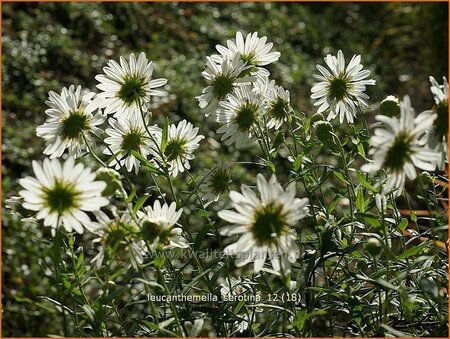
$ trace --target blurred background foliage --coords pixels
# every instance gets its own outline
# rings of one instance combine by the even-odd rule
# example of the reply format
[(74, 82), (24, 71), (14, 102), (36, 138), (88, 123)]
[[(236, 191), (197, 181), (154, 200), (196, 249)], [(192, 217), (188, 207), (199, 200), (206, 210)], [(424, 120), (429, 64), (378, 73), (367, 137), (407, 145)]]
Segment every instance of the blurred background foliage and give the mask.
[[(156, 74), (169, 80), (166, 90), (171, 94), (154, 109), (154, 116), (162, 121), (161, 115), (169, 114), (172, 122), (185, 118), (199, 126), (202, 134), (208, 137), (196, 155), (193, 169), (206, 168), (215, 162), (219, 146), (215, 140), (216, 125), (206, 122), (195, 99), (205, 84), (201, 75), (205, 58), (215, 51), (215, 45), (235, 36), (236, 30), (267, 35), (281, 55), (279, 62), (269, 67), (273, 78), (290, 92), (294, 110), (314, 113), (309, 97), (316, 65), (327, 54), (342, 49), (348, 59), (354, 54), (361, 54), (364, 65), (370, 69), (378, 84), (367, 90), (376, 113), (378, 102), (390, 93), (400, 97), (409, 93), (417, 110), (428, 109), (433, 103), (427, 76), (432, 75), (439, 81), (448, 73), (448, 11), (446, 3), (143, 3), (75, 3), (4, 3), (2, 35), (2, 176), (3, 201), (19, 189), (17, 179), (31, 172), (31, 159), (42, 159), (43, 141), (35, 136), (35, 127), (45, 121), (45, 101), (49, 90), (60, 92), (61, 88), (73, 84), (95, 90), (95, 75), (100, 73), (107, 60), (143, 50), (156, 64)], [(39, 296), (59, 297), (51, 281), (52, 271), (45, 267), (51, 263), (51, 249), (45, 239), (50, 239), (48, 231), (20, 221), (2, 207), (2, 264), (3, 336), (43, 336), (60, 333), (60, 324), (49, 314), (56, 313), (53, 305)], [(235, 186), (251, 177), (247, 168), (236, 166)], [(239, 152), (228, 147), (226, 156), (236, 158)], [(239, 153), (239, 160), (252, 159), (252, 154)]]

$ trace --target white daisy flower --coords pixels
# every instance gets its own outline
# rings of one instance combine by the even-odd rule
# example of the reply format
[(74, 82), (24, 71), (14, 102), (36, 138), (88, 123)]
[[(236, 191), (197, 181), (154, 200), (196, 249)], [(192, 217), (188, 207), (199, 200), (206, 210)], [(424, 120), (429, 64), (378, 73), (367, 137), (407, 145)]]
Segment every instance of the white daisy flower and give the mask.
[[(280, 56), (280, 52), (272, 51), (273, 43), (267, 43), (267, 37), (265, 36), (258, 38), (258, 32), (249, 33), (244, 40), (243, 34), (239, 31), (236, 34), (236, 38), (227, 41), (227, 47), (220, 45), (216, 45), (216, 49), (221, 55), (232, 59), (239, 54), (242, 61), (251, 68), (246, 70), (245, 75), (257, 73), (264, 76), (268, 76), (269, 72), (265, 69), (259, 66), (265, 66), (277, 61)], [(214, 56), (212, 57), (216, 58), (218, 57)]]
[(182, 213), (182, 209), (176, 211), (176, 204), (174, 201), (169, 205), (165, 203), (162, 207), (160, 202), (156, 200), (153, 206), (148, 206), (144, 208), (145, 213), (139, 211), (137, 215), (141, 224), (140, 229), (143, 239), (151, 243), (151, 250), (155, 250), (159, 246), (166, 249), (178, 247), (179, 248), (186, 248), (190, 245), (182, 235), (182, 229), (175, 226)]
[(94, 144), (91, 135), (100, 132), (98, 126), (104, 122), (105, 118), (100, 114), (93, 115), (93, 113), (98, 107), (93, 99), (95, 95), (92, 91), (82, 95), (81, 85), (76, 88), (72, 85), (68, 89), (64, 87), (61, 93), (49, 92), (49, 100), (45, 102), (50, 108), (45, 111), (48, 117), (45, 123), (37, 127), (37, 136), (42, 138), (46, 141), (47, 145), (43, 153), (51, 158), (60, 157), (67, 148), (70, 156), (76, 157), (87, 149), (86, 141), (90, 144)]
[(329, 110), (328, 120), (332, 120), (339, 115), (340, 124), (346, 119), (348, 123), (353, 123), (354, 118), (359, 109), (367, 107), (369, 97), (364, 93), (367, 85), (375, 85), (375, 80), (370, 79), (366, 79), (370, 74), (370, 70), (363, 70), (363, 66), (360, 63), (361, 59), (361, 55), (354, 55), (346, 68), (343, 52), (339, 50), (337, 56), (327, 55), (324, 59), (330, 70), (320, 65), (315, 65), (321, 74), (313, 76), (320, 81), (312, 87), (312, 93), (311, 98), (316, 100), (313, 106), (320, 106), (318, 110), (319, 113)]
[(98, 237), (93, 240), (93, 243), (96, 243), (100, 244), (98, 254), (90, 261), (95, 263), (97, 268), (100, 268), (103, 262), (105, 255), (110, 251), (114, 253), (125, 253), (135, 269), (143, 262), (142, 252), (140, 247), (134, 240), (134, 234), (138, 232), (138, 228), (131, 215), (128, 210), (120, 214), (115, 206), (111, 206), (110, 209), (112, 214), (112, 218), (102, 211), (95, 211), (94, 213), (98, 221), (95, 225), (95, 229), (92, 230)]
[[(190, 169), (190, 165), (189, 161), (195, 159), (193, 153), (199, 146), (200, 140), (204, 139), (204, 135), (198, 135), (199, 127), (193, 127), (192, 123), (183, 120), (176, 125), (174, 124), (169, 125), (166, 145), (162, 151), (164, 159), (162, 159), (160, 154), (156, 155), (159, 163), (166, 163), (168, 166), (169, 172), (173, 177), (177, 176), (179, 172), (183, 173), (185, 169)], [(161, 145), (162, 138), (162, 134), (158, 133), (156, 137), (158, 143)]]
[(93, 225), (91, 220), (85, 212), (90, 211), (98, 211), (102, 207), (108, 204), (108, 200), (100, 195), (106, 186), (105, 182), (95, 181), (95, 174), (89, 168), (85, 168), (82, 164), (75, 164), (73, 157), (70, 157), (62, 164), (56, 159), (51, 160), (45, 159), (42, 165), (33, 160), (32, 165), (36, 178), (28, 177), (20, 179), (20, 185), (25, 189), (18, 192), (24, 199), (23, 207), (29, 210), (38, 212), (35, 218), (44, 220), (44, 226), (48, 226), (52, 227), (52, 234), (54, 235), (57, 227), (61, 225), (69, 232), (73, 230), (81, 234), (86, 227), (90, 231)]
[(264, 97), (265, 113), (268, 119), (267, 123), (267, 127), (277, 130), (282, 126), (283, 122), (287, 121), (290, 113), (293, 111), (290, 105), (290, 92), (276, 85), (274, 80), (269, 80), (269, 77), (259, 78), (254, 87), (254, 90)]
[(218, 112), (217, 117), (217, 121), (223, 125), (216, 132), (222, 134), (221, 141), (225, 141), (226, 146), (235, 143), (239, 147), (245, 146), (250, 140), (251, 136), (255, 134), (254, 129), (257, 128), (262, 115), (264, 102), (262, 96), (254, 91), (253, 92), (251, 86), (241, 86), (236, 88), (233, 93), (229, 95), (226, 101), (221, 101), (220, 104), (221, 108)]
[(444, 170), (446, 161), (448, 163), (448, 82), (445, 76), (443, 79), (443, 85), (439, 85), (435, 79), (430, 75), (431, 88), (430, 89), (433, 94), (435, 102), (435, 106), (433, 107), (432, 111), (438, 115), (432, 127), (427, 134), (427, 139), (429, 147), (436, 150), (440, 155), (437, 165), (439, 170)]
[(237, 55), (232, 58), (224, 57), (215, 60), (208, 56), (205, 66), (205, 70), (201, 73), (209, 85), (203, 89), (200, 96), (196, 97), (199, 102), (199, 106), (207, 117), (216, 112), (219, 106), (219, 102), (225, 99), (232, 92), (234, 88), (240, 84), (252, 82), (256, 78), (247, 76), (239, 76), (248, 68), (240, 59), (240, 55)]
[(236, 266), (243, 266), (250, 262), (254, 261), (254, 269), (256, 273), (262, 269), (268, 257), (275, 271), (290, 272), (290, 263), (295, 262), (299, 255), (296, 240), (297, 235), (294, 228), (299, 220), (305, 217), (308, 212), (308, 198), (301, 199), (295, 198), (295, 183), (291, 183), (285, 191), (278, 182), (274, 174), (267, 183), (263, 175), (257, 174), (257, 186), (260, 193), (260, 199), (247, 185), (242, 185), (242, 194), (231, 190), (230, 197), (236, 211), (223, 210), (219, 212), (218, 216), (234, 225), (222, 228), (221, 234), (226, 235), (242, 234), (237, 242), (227, 246), (224, 250), (225, 254), (236, 255)]
[[(132, 150), (140, 154), (145, 158), (151, 154), (156, 155), (156, 148), (155, 141), (151, 139), (146, 130), (141, 117), (132, 115), (129, 119), (110, 119), (109, 123), (112, 128), (107, 128), (105, 132), (109, 137), (105, 138), (104, 141), (108, 146), (103, 153), (109, 155), (116, 155), (114, 162), (117, 170), (124, 166), (129, 173), (134, 169), (135, 173), (138, 173), (140, 166), (139, 160), (132, 154)], [(156, 125), (148, 127), (149, 131), (156, 137), (160, 130)]]
[(387, 181), (383, 188), (382, 194), (388, 194), (393, 190), (398, 195), (400, 195), (404, 187), (406, 177), (413, 181), (416, 177), (416, 167), (423, 170), (432, 171), (436, 168), (435, 162), (440, 154), (424, 146), (421, 141), (425, 133), (432, 125), (437, 116), (429, 111), (423, 112), (416, 117), (408, 96), (405, 96), (403, 100), (400, 104), (400, 118), (379, 115), (375, 118), (384, 124), (386, 128), (379, 128), (375, 129), (374, 134), (370, 139), (371, 147), (369, 151), (369, 155), (373, 156), (373, 163), (364, 165), (362, 169), (367, 172), (374, 174), (384, 168), (387, 172)]
[(231, 173), (228, 165), (219, 160), (218, 165), (214, 169), (210, 170), (205, 170), (203, 174), (204, 181), (202, 183), (199, 187), (200, 191), (203, 192), (202, 200), (206, 201), (206, 206), (213, 202), (217, 202), (222, 195), (229, 192), (229, 185), (231, 182)]
[(98, 82), (97, 87), (103, 92), (98, 95), (102, 100), (101, 106), (105, 108), (105, 113), (110, 114), (114, 114), (115, 117), (128, 119), (132, 116), (141, 116), (141, 107), (146, 112), (152, 96), (162, 96), (165, 92), (155, 89), (163, 86), (167, 83), (167, 79), (162, 78), (152, 79), (154, 66), (152, 61), (148, 61), (146, 55), (142, 52), (137, 60), (134, 53), (130, 53), (129, 62), (123, 57), (120, 57), (120, 64), (113, 60), (109, 61), (106, 67), (103, 68), (104, 73), (95, 77)]

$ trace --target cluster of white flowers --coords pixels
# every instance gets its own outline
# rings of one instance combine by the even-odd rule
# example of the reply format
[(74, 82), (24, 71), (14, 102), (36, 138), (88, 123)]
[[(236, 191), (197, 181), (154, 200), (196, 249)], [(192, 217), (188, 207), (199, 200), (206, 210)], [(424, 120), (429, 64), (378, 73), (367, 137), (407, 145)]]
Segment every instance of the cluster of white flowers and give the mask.
[[(153, 64), (142, 52), (137, 59), (133, 52), (127, 60), (120, 56), (120, 64), (112, 59), (103, 70), (104, 74), (96, 76), (100, 93), (88, 92), (84, 94), (81, 87), (71, 86), (62, 90), (61, 94), (50, 92), (46, 104), (50, 107), (46, 112), (48, 117), (44, 124), (37, 128), (37, 135), (45, 139), (47, 146), (43, 152), (53, 160), (45, 159), (41, 165), (33, 161), (34, 177), (27, 177), (20, 180), (22, 188), (19, 201), (25, 209), (37, 212), (36, 219), (44, 219), (44, 225), (52, 227), (52, 235), (60, 227), (83, 234), (85, 229), (97, 235), (95, 242), (101, 244), (99, 254), (93, 259), (99, 267), (106, 253), (106, 248), (127, 248), (134, 267), (142, 262), (142, 253), (149, 249), (179, 247), (184, 248), (189, 245), (182, 236), (182, 229), (174, 227), (183, 211), (176, 211), (176, 204), (162, 204), (156, 199), (153, 206), (147, 206), (141, 211), (132, 212), (132, 207), (127, 202), (127, 208), (122, 211), (111, 205), (108, 212), (100, 210), (109, 204), (106, 181), (96, 180), (97, 175), (80, 163), (75, 164), (75, 158), (85, 153), (91, 153), (105, 168), (112, 172), (110, 166), (122, 171), (139, 173), (142, 157), (168, 176), (174, 176), (190, 168), (190, 161), (194, 159), (193, 152), (198, 148), (203, 136), (197, 134), (200, 130), (185, 120), (167, 127), (167, 134), (157, 125), (150, 125), (152, 97), (164, 94), (158, 88), (166, 84), (166, 79), (152, 79)], [(105, 163), (95, 154), (99, 142), (104, 146), (103, 152), (110, 159)], [(62, 163), (56, 158), (65, 157), (64, 151), (68, 149), (67, 160)], [(120, 181), (120, 173), (113, 175), (115, 181)], [(120, 183), (117, 188), (123, 189)]]
[(244, 38), (241, 32), (237, 32), (236, 38), (227, 41), (227, 46), (217, 45), (216, 48), (219, 53), (208, 57), (205, 66), (205, 71), (202, 73), (208, 84), (203, 90), (201, 95), (197, 97), (201, 108), (206, 116), (212, 116), (221, 126), (216, 132), (222, 135), (221, 140), (227, 145), (234, 144), (238, 147), (242, 147), (252, 141), (256, 135), (266, 127), (278, 129), (288, 119), (288, 115), (292, 111), (289, 92), (276, 85), (274, 80), (269, 80), (270, 72), (264, 67), (280, 59), (280, 52), (272, 51), (273, 43), (267, 43), (267, 37), (258, 37), (258, 32), (250, 33)]
[[(99, 267), (108, 253), (106, 249), (125, 249), (135, 267), (143, 263), (143, 253), (165, 249), (190, 247), (179, 220), (183, 212), (176, 198), (168, 205), (162, 192), (152, 205), (136, 208), (125, 198), (122, 210), (113, 206), (103, 209), (110, 203), (107, 184), (102, 177), (80, 163), (75, 164), (75, 158), (88, 152), (108, 171), (117, 170), (108, 184), (116, 188), (116, 196), (126, 196), (119, 172), (128, 179), (128, 173), (150, 167), (168, 180), (190, 169), (194, 154), (204, 136), (199, 135), (199, 128), (185, 120), (160, 127), (152, 122), (152, 98), (163, 95), (161, 88), (168, 80), (152, 78), (154, 66), (142, 52), (138, 58), (133, 54), (116, 62), (112, 59), (97, 77), (99, 93), (85, 92), (79, 87), (62, 88), (61, 95), (50, 91), (46, 122), (37, 128), (37, 135), (46, 141), (45, 155), (50, 156), (42, 164), (32, 163), (35, 176), (21, 179), (20, 197), (8, 201), (12, 205), (22, 204), (25, 209), (37, 212), (36, 218), (52, 228), (53, 235), (59, 227), (82, 233), (86, 229), (96, 235), (95, 242), (100, 244), (100, 250), (94, 260)], [(270, 129), (280, 130), (294, 112), (291, 106), (289, 92), (276, 84), (265, 67), (279, 59), (280, 53), (272, 50), (274, 45), (254, 32), (247, 35), (237, 32), (235, 39), (228, 40), (226, 46), (216, 45), (217, 53), (207, 57), (203, 75), (208, 85), (196, 99), (206, 116), (212, 116), (220, 126), (217, 131), (225, 145), (241, 146), (268, 136)], [(241, 236), (225, 248), (225, 253), (235, 257), (236, 267), (253, 262), (254, 271), (290, 273), (291, 265), (299, 258), (297, 227), (300, 220), (309, 214), (308, 199), (297, 199), (295, 181), (284, 188), (273, 174), (268, 181), (261, 173), (255, 177), (259, 196), (248, 186), (242, 185), (241, 192), (229, 191), (231, 167), (219, 160), (214, 168), (205, 170), (198, 188), (206, 207), (228, 193), (235, 211), (222, 209), (217, 216), (231, 224), (220, 229), (221, 236)], [(407, 95), (401, 102), (391, 95), (380, 103), (382, 114), (375, 117), (385, 128), (378, 127), (371, 138), (369, 154), (374, 160), (362, 167), (373, 175), (385, 170), (387, 177), (377, 176), (382, 193), (377, 197), (377, 207), (390, 192), (399, 195), (403, 190), (406, 178), (413, 180), (417, 177), (416, 168), (428, 171), (443, 169), (448, 158), (448, 83), (440, 85), (430, 76), (435, 107), (416, 116)], [(338, 51), (337, 56), (327, 55), (324, 60), (329, 69), (317, 64), (320, 75), (314, 75), (318, 82), (310, 89), (319, 113), (327, 113), (329, 122), (316, 121), (314, 125), (332, 128), (331, 121), (339, 115), (339, 123), (353, 123), (368, 105), (366, 86), (375, 84), (375, 80), (369, 78), (371, 72), (362, 68), (360, 55), (354, 55), (346, 67), (343, 51)], [(104, 161), (95, 153), (100, 143), (108, 160)], [(270, 152), (268, 141), (265, 149)], [(58, 158), (65, 156), (63, 163)], [(269, 260), (272, 268), (266, 265)]]

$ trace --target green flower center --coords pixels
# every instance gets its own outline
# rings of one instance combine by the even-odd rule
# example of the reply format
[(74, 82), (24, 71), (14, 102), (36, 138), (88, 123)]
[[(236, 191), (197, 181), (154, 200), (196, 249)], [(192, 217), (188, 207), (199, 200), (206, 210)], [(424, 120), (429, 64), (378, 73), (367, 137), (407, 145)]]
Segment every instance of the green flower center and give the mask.
[(252, 226), (252, 230), (254, 237), (259, 244), (271, 244), (276, 243), (281, 235), (287, 231), (287, 226), (286, 217), (282, 211), (282, 206), (279, 205), (272, 202), (265, 206), (255, 212), (254, 219)]
[(214, 80), (211, 85), (213, 88), (213, 93), (216, 98), (220, 100), (224, 100), (226, 96), (233, 91), (234, 85), (233, 85), (235, 78), (229, 75), (223, 74), (217, 74)]
[(140, 99), (145, 97), (146, 93), (145, 86), (147, 83), (146, 79), (143, 76), (135, 74), (136, 75), (127, 75), (124, 79), (120, 89), (117, 95), (122, 101), (129, 106), (139, 101)]
[(438, 140), (442, 140), (443, 138), (448, 139), (448, 101), (446, 100), (440, 103), (435, 107), (435, 111), (437, 114), (437, 118), (434, 123), (434, 129)]
[(50, 210), (50, 212), (56, 212), (60, 215), (68, 211), (73, 208), (77, 207), (78, 201), (79, 192), (77, 192), (71, 184), (66, 184), (56, 181), (53, 186), (54, 187), (44, 189), (44, 198), (46, 202), (47, 206)]
[(213, 193), (216, 194), (220, 194), (228, 192), (229, 188), (228, 185), (230, 181), (230, 176), (229, 172), (223, 169), (219, 169), (214, 171), (211, 175), (209, 186)]
[(185, 152), (185, 148), (186, 142), (184, 139), (173, 139), (168, 142), (164, 151), (165, 156), (166, 156), (168, 161), (172, 161), (183, 156)]
[(121, 145), (122, 149), (128, 153), (132, 153), (130, 152), (133, 151), (139, 152), (140, 148), (140, 146), (142, 143), (142, 135), (139, 133), (135, 131), (130, 131), (129, 133), (123, 136), (122, 144)]
[(349, 83), (345, 77), (341, 75), (337, 77), (335, 77), (330, 81), (329, 90), (329, 97), (333, 99), (340, 100), (341, 100), (347, 95), (349, 87)]
[(148, 220), (146, 220), (142, 225), (141, 229), (141, 233), (143, 237), (143, 239), (147, 240), (151, 242), (155, 241), (158, 236), (159, 238), (159, 243), (163, 245), (167, 245), (170, 243), (170, 239), (173, 231), (169, 228), (165, 228), (161, 225)]
[(68, 117), (64, 118), (62, 121), (62, 129), (61, 134), (64, 139), (76, 139), (80, 137), (82, 133), (88, 129), (89, 127), (88, 121), (88, 117), (84, 113), (83, 111), (75, 111), (70, 113)]
[(397, 135), (392, 146), (387, 152), (383, 167), (388, 168), (395, 172), (396, 171), (402, 171), (404, 164), (408, 161), (410, 161), (410, 157), (412, 153), (411, 146), (411, 137), (406, 133), (404, 132)]
[(289, 103), (285, 100), (282, 98), (278, 96), (276, 100), (272, 101), (269, 106), (268, 114), (273, 118), (277, 120), (281, 120), (285, 118), (287, 113), (289, 110)]
[(246, 132), (257, 122), (259, 105), (247, 101), (246, 103), (240, 106), (236, 112), (236, 117), (235, 115), (234, 121), (238, 127), (239, 131)]

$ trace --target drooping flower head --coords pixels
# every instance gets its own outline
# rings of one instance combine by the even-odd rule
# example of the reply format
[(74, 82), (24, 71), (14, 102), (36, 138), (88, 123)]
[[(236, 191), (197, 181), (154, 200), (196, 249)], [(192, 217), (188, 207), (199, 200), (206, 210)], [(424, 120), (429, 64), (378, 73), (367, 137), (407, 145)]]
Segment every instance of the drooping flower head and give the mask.
[(406, 177), (413, 181), (416, 177), (416, 167), (428, 171), (433, 171), (439, 154), (425, 146), (422, 141), (425, 134), (432, 125), (437, 116), (430, 111), (426, 111), (421, 113), (415, 118), (415, 112), (411, 105), (409, 97), (406, 95), (400, 104), (400, 118), (377, 115), (376, 119), (384, 124), (386, 128), (377, 128), (370, 140), (371, 148), (368, 153), (373, 157), (373, 162), (362, 167), (364, 171), (374, 174), (384, 168), (387, 173), (387, 180), (383, 188), (382, 194), (387, 194), (393, 191), (397, 195), (401, 194), (404, 187)]
[(276, 51), (272, 51), (273, 43), (267, 43), (267, 36), (258, 37), (258, 32), (249, 33), (245, 39), (242, 33), (239, 30), (236, 34), (236, 38), (227, 41), (227, 47), (220, 45), (216, 45), (217, 50), (221, 56), (225, 56), (232, 59), (237, 55), (239, 55), (241, 60), (249, 67), (244, 74), (246, 75), (259, 73), (261, 75), (268, 76), (269, 72), (259, 66), (265, 66), (278, 60), (280, 56), (280, 53)]
[[(142, 118), (138, 116), (132, 116), (128, 119), (121, 119), (117, 120), (112, 118), (109, 121), (111, 128), (107, 128), (105, 132), (109, 136), (103, 141), (109, 146), (104, 150), (104, 154), (111, 155), (116, 155), (114, 162), (117, 170), (124, 166), (129, 173), (134, 169), (135, 173), (137, 174), (139, 170), (139, 160), (131, 153), (134, 151), (145, 157), (156, 153), (156, 146), (153, 140), (151, 139), (146, 130)], [(156, 137), (157, 134), (160, 133), (160, 129), (156, 125), (148, 127), (149, 132)]]
[(363, 70), (361, 63), (361, 55), (354, 55), (346, 68), (343, 52), (339, 49), (337, 57), (329, 54), (324, 58), (329, 70), (320, 65), (315, 65), (321, 74), (313, 76), (319, 81), (312, 88), (312, 93), (311, 98), (315, 100), (314, 106), (319, 106), (318, 113), (329, 111), (328, 120), (332, 120), (339, 115), (339, 120), (342, 124), (345, 118), (348, 123), (353, 123), (354, 118), (359, 110), (368, 106), (368, 102), (369, 97), (364, 93), (367, 85), (374, 85), (376, 80), (366, 79), (370, 74), (370, 70)]
[(176, 203), (166, 204), (161, 205), (161, 203), (157, 199), (152, 206), (148, 206), (144, 208), (145, 213), (141, 212), (138, 212), (138, 217), (140, 221), (140, 231), (143, 239), (151, 244), (150, 247), (153, 250), (159, 247), (168, 249), (176, 247), (181, 248), (186, 248), (190, 246), (182, 235), (182, 229), (175, 226), (182, 213), (182, 209), (176, 211)]
[(219, 102), (226, 99), (229, 94), (232, 93), (235, 87), (241, 84), (248, 83), (255, 80), (255, 77), (245, 76), (239, 76), (248, 68), (240, 58), (239, 53), (232, 58), (222, 57), (215, 60), (212, 57), (208, 57), (205, 65), (205, 70), (201, 73), (209, 85), (203, 89), (201, 95), (197, 97), (200, 107), (204, 112), (207, 117), (216, 112), (219, 106)]
[(92, 114), (98, 108), (94, 99), (95, 93), (91, 92), (82, 95), (81, 85), (76, 88), (72, 84), (68, 89), (64, 87), (59, 95), (53, 91), (49, 92), (49, 100), (45, 102), (50, 108), (45, 111), (48, 116), (44, 124), (37, 127), (37, 136), (45, 139), (47, 146), (43, 153), (51, 158), (60, 157), (67, 148), (70, 155), (76, 158), (87, 149), (86, 142), (93, 145), (92, 134), (100, 132), (98, 126), (104, 122), (105, 118), (100, 114)]
[(93, 223), (89, 217), (85, 212), (90, 211), (98, 211), (102, 207), (108, 204), (108, 200), (100, 195), (106, 186), (105, 182), (99, 181), (95, 181), (95, 174), (89, 168), (85, 168), (81, 163), (75, 165), (74, 159), (70, 156), (62, 165), (58, 159), (49, 160), (45, 159), (42, 165), (35, 161), (32, 162), (33, 169), (36, 177), (28, 177), (20, 179), (20, 185), (25, 189), (18, 192), (24, 199), (23, 207), (29, 210), (37, 212), (36, 218), (44, 220), (44, 226), (51, 226), (53, 236), (57, 227), (62, 225), (69, 233), (73, 230), (79, 233), (83, 233), (85, 227), (91, 231)]
[[(204, 135), (198, 135), (199, 127), (193, 127), (192, 123), (183, 120), (176, 125), (172, 123), (168, 129), (167, 141), (163, 151), (163, 158), (162, 160), (159, 154), (157, 157), (160, 163), (164, 163), (164, 160), (168, 166), (170, 175), (176, 177), (179, 172), (184, 172), (185, 169), (190, 169), (190, 165), (189, 161), (194, 159), (195, 157), (193, 153), (199, 146), (200, 140), (204, 139)], [(161, 146), (162, 134), (158, 132), (156, 138)]]
[(217, 120), (220, 124), (224, 124), (217, 131), (217, 133), (223, 134), (221, 138), (227, 145), (234, 143), (238, 146), (242, 146), (248, 143), (251, 136), (255, 134), (254, 130), (257, 126), (263, 112), (263, 106), (264, 102), (262, 96), (254, 91), (253, 92), (251, 86), (241, 86), (236, 88), (233, 93), (229, 95), (226, 101), (221, 101), (220, 104), (221, 108), (218, 112)]
[(296, 232), (294, 228), (299, 220), (306, 216), (308, 212), (308, 198), (301, 199), (295, 198), (295, 183), (290, 184), (285, 191), (278, 182), (274, 174), (268, 182), (263, 175), (257, 174), (257, 186), (260, 194), (259, 198), (247, 185), (242, 185), (242, 193), (231, 191), (230, 196), (236, 211), (224, 210), (219, 212), (219, 217), (234, 225), (223, 227), (220, 234), (227, 235), (241, 234), (239, 240), (225, 248), (225, 254), (236, 255), (236, 266), (243, 266), (250, 262), (254, 262), (254, 271), (261, 271), (268, 257), (273, 267), (276, 271), (290, 272), (290, 264), (295, 261), (298, 256), (298, 249), (296, 243)]
[(152, 61), (149, 62), (144, 52), (142, 52), (137, 60), (133, 52), (131, 53), (128, 62), (124, 57), (120, 56), (120, 64), (113, 60), (108, 61), (107, 66), (103, 68), (104, 74), (100, 74), (95, 77), (98, 82), (97, 87), (103, 92), (98, 95), (102, 99), (101, 106), (105, 108), (105, 114), (114, 114), (114, 117), (128, 119), (132, 116), (141, 117), (141, 107), (145, 113), (152, 96), (160, 96), (164, 94), (162, 91), (155, 89), (163, 86), (167, 83), (167, 79), (162, 78), (152, 79), (154, 67)]

